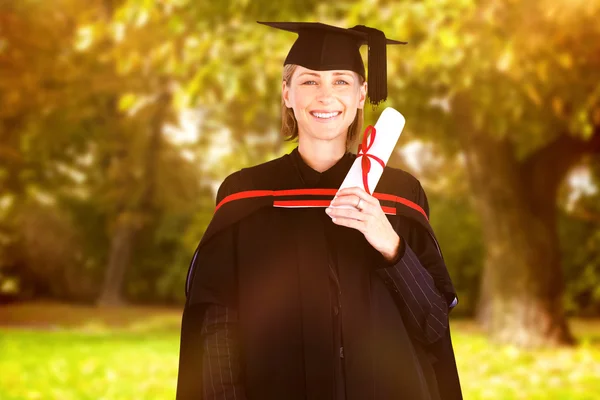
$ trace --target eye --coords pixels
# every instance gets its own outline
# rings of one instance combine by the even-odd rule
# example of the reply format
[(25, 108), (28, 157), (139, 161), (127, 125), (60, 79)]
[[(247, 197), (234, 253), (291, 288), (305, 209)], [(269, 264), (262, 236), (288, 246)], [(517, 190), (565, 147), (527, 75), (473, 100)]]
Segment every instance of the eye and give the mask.
[(316, 81), (312, 80), (308, 80), (310, 81), (306, 81), (301, 84), (303, 85), (315, 85), (317, 84)]
[(338, 80), (337, 79), (336, 84), (346, 85), (348, 85), (350, 84), (346, 81), (342, 79)]

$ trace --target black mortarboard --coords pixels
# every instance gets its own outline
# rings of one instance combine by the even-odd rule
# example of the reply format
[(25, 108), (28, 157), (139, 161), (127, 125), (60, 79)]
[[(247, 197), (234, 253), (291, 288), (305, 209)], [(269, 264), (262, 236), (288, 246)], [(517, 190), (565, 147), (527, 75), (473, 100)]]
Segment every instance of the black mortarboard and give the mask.
[(386, 44), (407, 44), (403, 42), (387, 39), (382, 31), (361, 25), (346, 29), (320, 23), (310, 22), (257, 22), (275, 28), (298, 33), (298, 38), (290, 50), (284, 64), (296, 64), (312, 70), (350, 70), (356, 72), (366, 79), (365, 69), (359, 50), (361, 45), (368, 44), (369, 48), (368, 57), (368, 96), (372, 104), (376, 105), (387, 98), (387, 79)]

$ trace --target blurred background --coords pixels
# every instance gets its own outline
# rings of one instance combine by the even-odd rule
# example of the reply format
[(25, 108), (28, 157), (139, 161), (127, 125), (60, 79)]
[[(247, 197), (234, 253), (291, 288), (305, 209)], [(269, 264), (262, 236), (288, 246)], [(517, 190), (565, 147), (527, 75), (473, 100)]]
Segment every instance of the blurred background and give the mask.
[(323, 1), (87, 0), (0, 0), (0, 399), (174, 399), (179, 347), (179, 328), (188, 263), (212, 215), (216, 190), (225, 176), (238, 169), (260, 163), (291, 151), (296, 144), (283, 141), (279, 133), (282, 62), (297, 35), (260, 26), (255, 21), (317, 21), (347, 27), (362, 24), (382, 29), (389, 38), (409, 41), (407, 46), (388, 46), (388, 102), (376, 109), (367, 106), (365, 122), (372, 125), (386, 105), (403, 112), (408, 123), (389, 163), (416, 175), (428, 194), (432, 221), (461, 301), (453, 313), (453, 337), (465, 399), (595, 399), (600, 391), (600, 46), (600, 2), (596, 0), (526, 0)]

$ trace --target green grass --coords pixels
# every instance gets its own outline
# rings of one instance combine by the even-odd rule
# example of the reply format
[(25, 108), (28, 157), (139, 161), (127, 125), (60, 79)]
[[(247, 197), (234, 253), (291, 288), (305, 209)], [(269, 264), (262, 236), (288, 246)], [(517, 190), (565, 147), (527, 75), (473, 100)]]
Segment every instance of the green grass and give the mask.
[[(104, 399), (108, 400), (133, 399), (174, 399), (177, 371), (180, 316), (178, 310), (139, 308), (131, 307), (119, 310), (53, 305), (35, 304), (0, 308), (0, 400), (55, 399)], [(525, 351), (508, 346), (499, 346), (489, 343), (473, 323), (457, 320), (453, 325), (454, 343), (465, 399), (599, 399), (600, 390), (600, 321), (572, 321), (573, 329), (582, 341), (581, 345), (573, 349)]]
[(600, 399), (600, 346), (597, 340), (600, 329), (600, 324), (575, 321), (572, 325), (582, 342), (579, 346), (571, 349), (567, 348), (531, 351), (526, 351), (510, 346), (502, 346), (491, 344), (482, 334), (465, 329), (466, 323), (454, 323), (453, 340), (465, 399), (510, 399), (545, 400), (554, 399), (567, 400)]
[(1, 400), (52, 399), (70, 400), (76, 399), (173, 399), (176, 382), (178, 351), (178, 338), (175, 333), (163, 334), (137, 334), (125, 333), (111, 334), (107, 333), (91, 334), (72, 332), (39, 332), (5, 331), (0, 334), (0, 396)]

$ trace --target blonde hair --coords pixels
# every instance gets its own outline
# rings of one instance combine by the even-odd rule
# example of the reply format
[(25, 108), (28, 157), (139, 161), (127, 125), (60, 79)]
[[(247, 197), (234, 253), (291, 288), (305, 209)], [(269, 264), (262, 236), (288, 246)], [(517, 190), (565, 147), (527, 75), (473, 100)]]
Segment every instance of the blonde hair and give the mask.
[[(281, 131), (286, 141), (291, 141), (298, 138), (298, 125), (292, 108), (287, 107), (282, 97), (281, 105), (282, 123)], [(349, 150), (354, 147), (362, 129), (364, 118), (363, 109), (357, 109), (357, 113), (354, 120), (349, 126), (346, 141), (346, 149)], [(283, 73), (283, 80), (288, 86), (291, 85), (291, 78), (297, 67), (295, 64), (288, 64), (284, 66)], [(364, 83), (364, 78), (358, 74), (360, 86)]]

